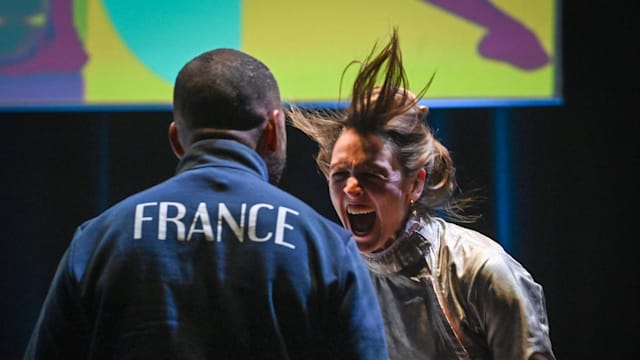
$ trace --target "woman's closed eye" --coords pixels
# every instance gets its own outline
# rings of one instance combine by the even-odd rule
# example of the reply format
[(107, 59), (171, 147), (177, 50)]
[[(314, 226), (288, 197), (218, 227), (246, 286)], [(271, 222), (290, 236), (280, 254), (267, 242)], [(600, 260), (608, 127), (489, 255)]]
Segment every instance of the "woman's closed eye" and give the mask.
[(387, 177), (384, 175), (380, 173), (376, 172), (366, 172), (359, 174), (356, 176), (360, 182), (371, 184), (381, 184), (387, 181)]
[(350, 176), (349, 172), (345, 171), (335, 171), (330, 173), (330, 177), (331, 181), (335, 182), (339, 182), (344, 181)]

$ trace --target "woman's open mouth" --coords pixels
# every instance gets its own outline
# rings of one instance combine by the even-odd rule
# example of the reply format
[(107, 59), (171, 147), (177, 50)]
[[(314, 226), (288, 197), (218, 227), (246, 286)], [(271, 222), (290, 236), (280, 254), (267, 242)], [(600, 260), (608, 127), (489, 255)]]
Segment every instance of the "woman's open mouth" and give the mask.
[(349, 227), (352, 233), (357, 236), (364, 236), (370, 233), (375, 223), (376, 219), (376, 213), (374, 209), (366, 207), (358, 207), (348, 206), (346, 210), (349, 222)]

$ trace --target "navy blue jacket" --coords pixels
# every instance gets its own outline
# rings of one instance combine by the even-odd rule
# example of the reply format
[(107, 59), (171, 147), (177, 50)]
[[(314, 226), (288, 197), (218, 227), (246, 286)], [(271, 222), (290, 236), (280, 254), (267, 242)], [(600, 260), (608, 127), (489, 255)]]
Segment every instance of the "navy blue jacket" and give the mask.
[(306, 204), (269, 183), (266, 165), (252, 149), (231, 140), (204, 140), (195, 144), (179, 163), (176, 176), (124, 200), (80, 226), (59, 265), (25, 354), (26, 359), (388, 359), (380, 311), (368, 272), (349, 233), (338, 225), (322, 217)]

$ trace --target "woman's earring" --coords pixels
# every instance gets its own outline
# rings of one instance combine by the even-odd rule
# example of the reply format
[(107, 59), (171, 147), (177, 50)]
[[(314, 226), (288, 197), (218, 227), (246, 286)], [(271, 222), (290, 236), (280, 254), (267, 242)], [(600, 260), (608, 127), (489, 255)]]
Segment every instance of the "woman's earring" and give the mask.
[(410, 210), (413, 216), (416, 216), (417, 214), (417, 212), (415, 206), (415, 200), (411, 199), (410, 202)]

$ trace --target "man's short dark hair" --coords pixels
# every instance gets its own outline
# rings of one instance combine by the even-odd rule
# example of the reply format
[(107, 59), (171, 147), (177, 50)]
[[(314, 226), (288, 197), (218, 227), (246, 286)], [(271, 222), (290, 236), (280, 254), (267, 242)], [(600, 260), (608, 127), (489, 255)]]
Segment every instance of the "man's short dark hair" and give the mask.
[(253, 57), (238, 50), (224, 48), (205, 52), (188, 62), (180, 71), (176, 79), (173, 96), (174, 109), (185, 128), (193, 130), (207, 128), (217, 129), (246, 130), (257, 127), (267, 119), (270, 111), (281, 107), (280, 95), (276, 80), (265, 64)]

